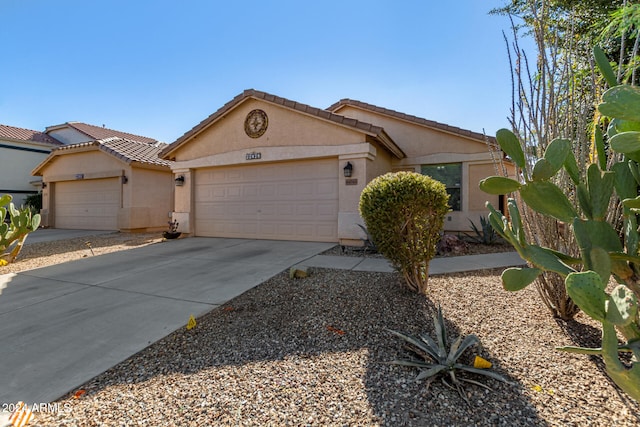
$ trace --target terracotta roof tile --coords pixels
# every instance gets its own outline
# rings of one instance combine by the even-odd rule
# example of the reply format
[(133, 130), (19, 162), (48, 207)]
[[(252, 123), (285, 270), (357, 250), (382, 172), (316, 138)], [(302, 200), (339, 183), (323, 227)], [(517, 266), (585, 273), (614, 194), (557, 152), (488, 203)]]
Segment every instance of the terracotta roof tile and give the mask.
[(114, 156), (128, 163), (136, 162), (141, 163), (165, 166), (170, 166), (172, 162), (161, 159), (158, 155), (168, 144), (160, 143), (152, 144), (115, 137), (108, 138), (84, 143), (64, 145), (54, 150), (59, 151), (70, 150), (81, 147), (96, 146), (101, 150)]
[(62, 125), (52, 126), (48, 127), (47, 131), (51, 130), (54, 128), (65, 125), (75, 129), (80, 132), (83, 133), (93, 139), (98, 140), (115, 137), (136, 141), (149, 144), (154, 144), (158, 142), (157, 140), (147, 137), (98, 126), (88, 124), (80, 122), (67, 122)]
[(42, 143), (57, 146), (62, 145), (62, 143), (56, 140), (45, 133), (33, 130), (9, 126), (0, 124), (0, 137), (23, 141), (28, 141)]
[(448, 125), (389, 109), (359, 101), (345, 98), (335, 103), (326, 109), (334, 113), (344, 106), (352, 106), (371, 111), (396, 118), (418, 124), (474, 139), (484, 141), (487, 139), (492, 143), (497, 143), (494, 137), (485, 136), (484, 134)]

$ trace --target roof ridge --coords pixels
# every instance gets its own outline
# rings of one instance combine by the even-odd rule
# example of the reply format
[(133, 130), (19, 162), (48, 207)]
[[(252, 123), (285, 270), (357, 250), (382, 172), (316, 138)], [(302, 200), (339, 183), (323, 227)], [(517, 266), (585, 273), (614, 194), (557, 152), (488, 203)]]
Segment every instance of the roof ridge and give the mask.
[(57, 146), (62, 145), (62, 143), (43, 132), (38, 131), (26, 128), (0, 124), (0, 137), (3, 137), (17, 140), (40, 143)]
[(154, 138), (144, 136), (109, 128), (105, 126), (99, 126), (77, 121), (68, 121), (62, 124), (47, 127), (47, 131), (66, 126), (71, 128), (85, 135), (90, 138), (97, 140), (113, 136), (116, 137), (120, 137), (134, 141), (137, 141), (145, 143), (152, 144), (158, 141)]

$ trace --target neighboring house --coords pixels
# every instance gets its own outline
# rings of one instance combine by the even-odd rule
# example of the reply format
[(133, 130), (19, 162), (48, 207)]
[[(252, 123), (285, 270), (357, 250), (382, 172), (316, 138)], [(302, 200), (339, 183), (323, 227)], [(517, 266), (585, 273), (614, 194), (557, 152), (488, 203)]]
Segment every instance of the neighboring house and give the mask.
[[(171, 162), (159, 158), (158, 154), (166, 145), (147, 138), (152, 143), (112, 136), (106, 138), (62, 146), (52, 152), (33, 171), (33, 175), (42, 176), (43, 192), (42, 225), (56, 228), (135, 231), (149, 231), (166, 229), (173, 206), (173, 177), (170, 167)], [(72, 141), (73, 131), (79, 124), (75, 123), (64, 131), (64, 140)], [(62, 139), (63, 132), (47, 128), (48, 133)]]
[(21, 206), (27, 196), (38, 193), (42, 183), (31, 175), (31, 170), (50, 154), (52, 149), (63, 144), (44, 133), (27, 129), (4, 125), (0, 125), (0, 194), (10, 194), (13, 198), (13, 203), (17, 206)]
[(155, 139), (120, 131), (79, 122), (68, 122), (58, 125), (50, 126), (45, 129), (45, 133), (59, 141), (65, 144), (74, 144), (98, 140), (115, 137), (151, 144), (158, 143)]
[(255, 90), (246, 90), (164, 149), (159, 156), (171, 161), (176, 183), (174, 217), (180, 224), (180, 231), (198, 236), (339, 242), (347, 245), (359, 242), (364, 232), (356, 225), (363, 223), (358, 211), (360, 193), (372, 178), (391, 171), (408, 170), (426, 173), (445, 182), (452, 197), (453, 211), (448, 214), (445, 223), (446, 231), (469, 231), (469, 219), (476, 220), (487, 213), (483, 203), (488, 200), (496, 206), (502, 205), (499, 197), (483, 194), (478, 188), (478, 180), (495, 173), (489, 149), (483, 135), (429, 121), (356, 101), (343, 100), (323, 110)]

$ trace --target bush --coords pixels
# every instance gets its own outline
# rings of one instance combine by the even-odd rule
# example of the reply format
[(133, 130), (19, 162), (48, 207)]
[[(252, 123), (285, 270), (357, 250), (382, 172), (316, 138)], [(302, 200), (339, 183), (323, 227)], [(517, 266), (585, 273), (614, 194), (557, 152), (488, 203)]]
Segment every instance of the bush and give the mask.
[(33, 194), (26, 197), (24, 201), (24, 205), (29, 207), (32, 208), (32, 212), (37, 213), (39, 213), (42, 208), (42, 193), (36, 193), (38, 194)]
[(448, 210), (448, 196), (445, 185), (427, 176), (411, 172), (386, 173), (372, 180), (362, 192), (359, 207), (360, 213), (379, 252), (389, 259), (402, 274), (409, 288), (417, 292), (426, 293), (429, 261), (435, 256), (436, 248), (444, 221), (444, 216)]

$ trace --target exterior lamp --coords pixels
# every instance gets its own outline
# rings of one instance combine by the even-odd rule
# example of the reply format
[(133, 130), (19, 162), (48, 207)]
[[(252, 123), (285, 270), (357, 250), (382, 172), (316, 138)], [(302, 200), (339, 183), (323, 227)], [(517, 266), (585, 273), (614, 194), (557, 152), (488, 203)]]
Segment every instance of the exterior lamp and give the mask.
[(179, 176), (175, 178), (175, 185), (178, 186), (183, 186), (185, 181), (185, 179), (184, 175), (179, 175)]
[(352, 176), (353, 166), (350, 162), (347, 162), (347, 163), (343, 170), (344, 174), (344, 177), (348, 177), (347, 178)]

